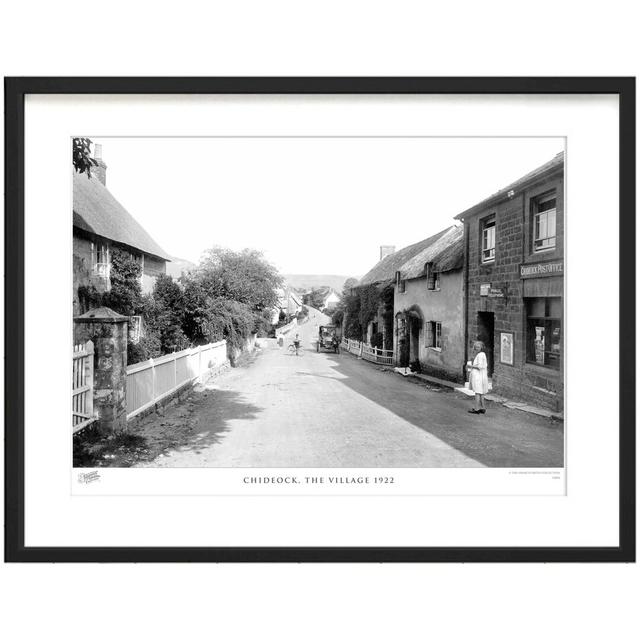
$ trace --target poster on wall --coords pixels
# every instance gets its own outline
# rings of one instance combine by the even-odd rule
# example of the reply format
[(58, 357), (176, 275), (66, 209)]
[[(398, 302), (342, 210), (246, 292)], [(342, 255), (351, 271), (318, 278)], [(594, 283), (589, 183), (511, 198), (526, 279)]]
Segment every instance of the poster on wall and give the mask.
[(514, 363), (514, 334), (511, 332), (501, 332), (500, 337), (500, 362), (504, 364), (513, 365)]

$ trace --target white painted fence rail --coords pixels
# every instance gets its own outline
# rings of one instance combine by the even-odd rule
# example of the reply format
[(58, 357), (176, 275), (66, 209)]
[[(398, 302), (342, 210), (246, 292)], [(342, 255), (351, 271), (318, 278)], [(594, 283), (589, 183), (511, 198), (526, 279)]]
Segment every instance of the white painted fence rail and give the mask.
[(386, 350), (373, 347), (356, 340), (343, 338), (341, 345), (343, 349), (366, 360), (379, 364), (383, 364), (392, 365), (394, 360), (394, 354), (393, 350)]
[(380, 364), (393, 365), (393, 351), (372, 347), (367, 345), (363, 345), (362, 350), (362, 355), (363, 359)]
[(72, 357), (72, 433), (76, 433), (93, 423), (97, 419), (93, 410), (93, 389), (94, 347), (93, 342), (88, 341), (83, 344), (74, 345)]
[(132, 365), (127, 367), (126, 382), (127, 420), (132, 418), (182, 387), (193, 383), (197, 380), (203, 380), (207, 373), (223, 365), (227, 360), (226, 340), (188, 349)]
[(362, 343), (358, 341), (352, 339), (348, 339), (348, 351), (355, 355), (362, 356)]

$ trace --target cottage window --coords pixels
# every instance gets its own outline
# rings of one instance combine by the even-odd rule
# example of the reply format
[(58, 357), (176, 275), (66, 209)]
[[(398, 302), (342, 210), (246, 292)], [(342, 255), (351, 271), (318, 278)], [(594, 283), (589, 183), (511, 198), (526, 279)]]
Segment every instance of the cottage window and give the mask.
[(396, 282), (397, 288), (399, 293), (404, 293), (406, 288), (406, 280), (402, 279), (402, 275), (400, 271), (396, 271)]
[(496, 223), (495, 216), (492, 217), (482, 222), (482, 262), (490, 262), (495, 260), (495, 229)]
[(560, 369), (561, 353), (562, 301), (561, 297), (547, 298), (525, 298), (527, 313), (527, 362), (556, 369)]
[(133, 258), (140, 267), (140, 274), (139, 279), (141, 283), (142, 284), (144, 277), (145, 265), (144, 258), (144, 254), (132, 254)]
[(92, 261), (93, 273), (98, 276), (104, 278), (109, 278), (110, 262), (109, 247), (104, 243), (92, 243)]
[(441, 349), (442, 323), (434, 321), (425, 322), (425, 346), (427, 347)]
[(538, 198), (533, 201), (533, 248), (534, 252), (544, 251), (555, 248), (556, 244), (556, 203), (555, 192), (542, 197)]
[(428, 263), (425, 268), (426, 268), (427, 278), (427, 290), (440, 290), (440, 278), (439, 273), (435, 272), (431, 263)]

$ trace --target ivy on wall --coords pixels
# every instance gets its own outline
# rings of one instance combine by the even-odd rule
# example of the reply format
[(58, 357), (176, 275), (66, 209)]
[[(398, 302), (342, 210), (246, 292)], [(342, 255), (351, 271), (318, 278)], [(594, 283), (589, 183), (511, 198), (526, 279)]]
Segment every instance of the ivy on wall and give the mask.
[(343, 333), (348, 338), (363, 341), (366, 337), (368, 323), (376, 318), (380, 312), (385, 324), (388, 328), (386, 344), (379, 345), (389, 349), (393, 349), (393, 338), (392, 334), (394, 285), (385, 285), (371, 284), (353, 288), (343, 299), (339, 308), (334, 314), (334, 318), (341, 321), (346, 317)]

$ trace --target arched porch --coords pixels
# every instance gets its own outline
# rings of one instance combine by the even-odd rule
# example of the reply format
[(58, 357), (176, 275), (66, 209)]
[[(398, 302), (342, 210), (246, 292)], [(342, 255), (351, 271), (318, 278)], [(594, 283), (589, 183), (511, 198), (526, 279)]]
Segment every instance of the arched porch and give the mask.
[(397, 313), (395, 317), (396, 323), (397, 347), (397, 365), (401, 367), (407, 367), (412, 363), (420, 360), (420, 346), (423, 340), (424, 318), (422, 311), (417, 305), (413, 305), (412, 307)]

